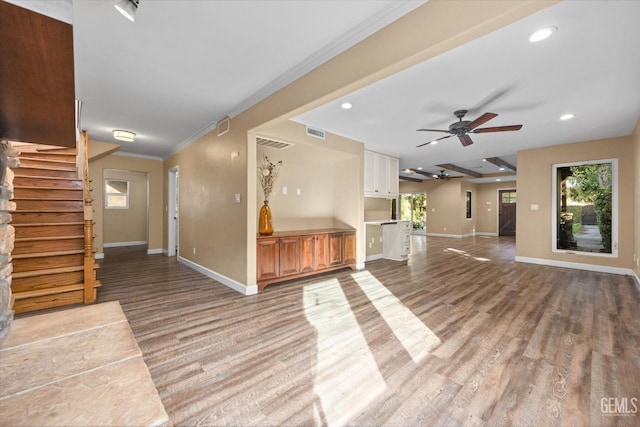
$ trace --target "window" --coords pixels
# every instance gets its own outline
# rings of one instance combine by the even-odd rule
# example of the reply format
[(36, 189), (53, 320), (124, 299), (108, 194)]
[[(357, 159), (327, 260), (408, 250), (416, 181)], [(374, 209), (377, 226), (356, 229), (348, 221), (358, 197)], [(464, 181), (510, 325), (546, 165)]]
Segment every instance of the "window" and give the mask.
[(553, 178), (552, 240), (552, 250), (556, 252), (579, 252), (590, 255), (617, 256), (617, 161), (613, 159), (580, 163), (553, 165)]
[(471, 220), (472, 216), (472, 192), (470, 191), (466, 191), (466, 218)]
[(517, 193), (514, 191), (503, 191), (505, 192), (501, 192), (501, 203), (505, 204), (510, 203), (517, 203)]
[(112, 209), (129, 209), (129, 181), (105, 179), (105, 208)]

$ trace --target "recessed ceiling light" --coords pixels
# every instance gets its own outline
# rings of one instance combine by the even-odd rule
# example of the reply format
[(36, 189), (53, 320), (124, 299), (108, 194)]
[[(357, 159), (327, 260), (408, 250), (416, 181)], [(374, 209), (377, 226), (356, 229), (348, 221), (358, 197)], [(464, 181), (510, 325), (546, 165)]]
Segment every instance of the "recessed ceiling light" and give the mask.
[(575, 117), (574, 114), (568, 113), (569, 114), (565, 114), (560, 117), (560, 120), (567, 121), (565, 120), (569, 120)]
[(500, 167), (499, 169), (500, 171), (504, 171), (506, 169), (504, 167)]
[(113, 130), (113, 137), (117, 140), (123, 141), (126, 142), (132, 142), (135, 140), (136, 134), (133, 132), (125, 130)]
[(344, 102), (341, 104), (341, 108), (346, 109), (351, 109), (353, 106), (353, 104), (349, 102)]
[(497, 178), (496, 181), (501, 181), (501, 179), (499, 178)]
[(482, 161), (485, 162), (488, 160), (485, 158), (483, 158)]
[(434, 145), (438, 144), (439, 141), (437, 140), (433, 140), (435, 141), (430, 142), (430, 145)]
[(530, 35), (529, 40), (531, 42), (538, 42), (546, 39), (552, 35), (557, 29), (557, 27), (551, 26), (549, 26), (536, 31)]
[(418, 167), (417, 170), (422, 170), (423, 168), (422, 167)]

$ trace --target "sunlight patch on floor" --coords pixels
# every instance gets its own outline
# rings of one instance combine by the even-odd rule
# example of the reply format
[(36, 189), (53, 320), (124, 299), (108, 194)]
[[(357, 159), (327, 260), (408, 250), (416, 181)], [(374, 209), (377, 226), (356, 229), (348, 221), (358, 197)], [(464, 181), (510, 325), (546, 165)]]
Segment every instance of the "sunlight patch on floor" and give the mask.
[(447, 252), (452, 252), (459, 255), (476, 260), (477, 261), (486, 262), (490, 261), (490, 259), (482, 257), (475, 257), (467, 253), (466, 251), (460, 250), (453, 248), (448, 248), (444, 251)]
[(387, 387), (348, 301), (337, 278), (305, 286), (303, 292), (304, 311), (307, 319), (317, 330), (317, 358), (314, 391), (320, 402), (314, 409), (320, 422), (324, 425), (344, 425), (379, 395), (385, 391)]
[(441, 343), (440, 339), (396, 297), (368, 271), (362, 271), (352, 274), (352, 276), (380, 314), (389, 327), (416, 364), (419, 362)]

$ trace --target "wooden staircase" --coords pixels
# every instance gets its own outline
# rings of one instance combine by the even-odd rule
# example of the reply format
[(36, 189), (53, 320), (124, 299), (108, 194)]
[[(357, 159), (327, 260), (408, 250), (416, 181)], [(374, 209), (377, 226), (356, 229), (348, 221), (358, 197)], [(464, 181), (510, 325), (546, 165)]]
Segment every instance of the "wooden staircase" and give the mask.
[(95, 302), (99, 282), (96, 278), (95, 252), (93, 247), (91, 199), (89, 193), (86, 169), (86, 141), (77, 145), (84, 152), (78, 155), (78, 149), (30, 144), (20, 144), (15, 147), (20, 151), (20, 166), (14, 170), (14, 199), (17, 209), (12, 215), (12, 224), (15, 229), (15, 245), (12, 253), (13, 269), (11, 288), (15, 300), (13, 309), (16, 313), (32, 311), (73, 304)]

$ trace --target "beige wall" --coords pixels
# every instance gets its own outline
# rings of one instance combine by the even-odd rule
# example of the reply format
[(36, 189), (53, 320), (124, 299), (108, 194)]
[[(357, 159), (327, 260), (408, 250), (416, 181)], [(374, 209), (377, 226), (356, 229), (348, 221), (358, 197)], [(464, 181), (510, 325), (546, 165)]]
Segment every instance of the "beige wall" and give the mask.
[[(109, 155), (89, 162), (89, 176), (92, 183), (92, 192), (94, 212), (94, 233), (96, 237), (93, 242), (97, 253), (103, 253), (104, 236), (103, 231), (104, 223), (103, 219), (104, 191), (103, 181), (105, 169), (116, 169), (148, 173), (149, 187), (148, 244), (148, 250), (155, 252), (162, 251), (163, 234), (166, 227), (162, 228), (162, 214), (164, 210), (162, 203), (164, 188), (162, 174), (162, 160), (158, 160), (116, 155)], [(90, 147), (94, 143), (90, 140)]]
[[(178, 165), (180, 172), (180, 252), (199, 265), (241, 284), (254, 285), (256, 280), (256, 261), (255, 238), (257, 226), (256, 214), (258, 207), (255, 172), (257, 154), (255, 134), (284, 122), (289, 118), (451, 49), (552, 5), (558, 2), (525, 0), (480, 2), (469, 0), (453, 2), (430, 1), (341, 54), (325, 63), (248, 110), (231, 119), (229, 132), (219, 137), (214, 130), (165, 160), (164, 171)], [(346, 167), (358, 168), (358, 187), (338, 186), (333, 203), (345, 200), (353, 194), (363, 194), (363, 160), (357, 152), (357, 159), (345, 159), (341, 170), (335, 170), (335, 177), (348, 175)], [(334, 208), (336, 217), (347, 224), (352, 224), (352, 217), (360, 216), (359, 225), (363, 219), (363, 209), (342, 204)], [(358, 259), (364, 256), (363, 233), (358, 233)], [(233, 201), (236, 193), (241, 195), (241, 203), (236, 205)], [(353, 203), (363, 204), (362, 195)], [(195, 254), (185, 249), (198, 248)], [(231, 159), (231, 153), (239, 153), (238, 157)]]
[[(272, 161), (276, 162), (281, 160), (283, 164), (270, 199), (274, 231), (285, 231), (320, 228), (345, 227), (358, 228), (361, 216), (362, 203), (357, 201), (362, 198), (359, 190), (363, 185), (363, 173), (361, 169), (364, 147), (361, 143), (327, 133), (325, 140), (321, 140), (306, 135), (305, 127), (293, 122), (286, 122), (257, 133), (261, 136), (295, 144), (283, 150), (263, 147), (257, 147), (257, 160), (265, 155)], [(264, 199), (263, 191), (259, 183), (256, 186), (256, 210), (254, 218), (257, 225), (259, 210)], [(283, 187), (287, 187), (287, 195), (283, 194)], [(298, 188), (301, 194), (297, 195)]]
[(633, 269), (637, 277), (637, 280), (640, 280), (640, 120), (638, 120), (632, 136), (633, 151), (634, 183), (634, 247), (634, 262)]
[(105, 180), (109, 179), (129, 182), (129, 205), (127, 209), (109, 209), (105, 208), (103, 212), (103, 244), (135, 242), (147, 242), (147, 196), (148, 174), (144, 172), (129, 171), (125, 170), (103, 169), (103, 188)]
[[(634, 171), (633, 142), (631, 136), (576, 143), (518, 152), (517, 212), (516, 243), (516, 256), (555, 261), (590, 264), (610, 267), (629, 268), (633, 265), (634, 242)], [(551, 244), (552, 210), (552, 164), (607, 159), (618, 158), (618, 257), (591, 256), (577, 253), (573, 254), (552, 252)], [(537, 204), (540, 210), (534, 211), (530, 208), (532, 204)]]

